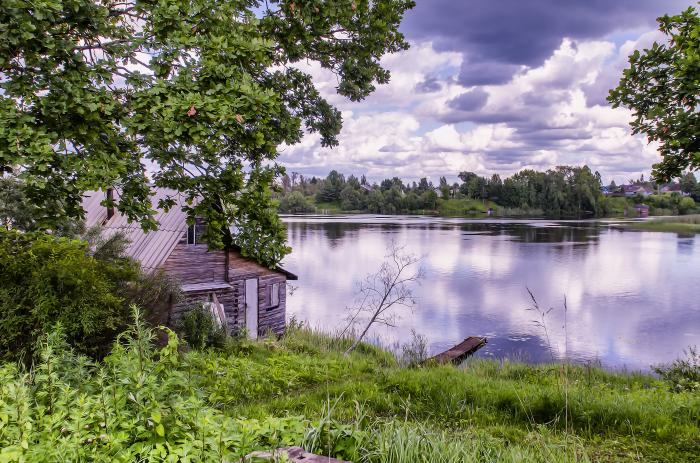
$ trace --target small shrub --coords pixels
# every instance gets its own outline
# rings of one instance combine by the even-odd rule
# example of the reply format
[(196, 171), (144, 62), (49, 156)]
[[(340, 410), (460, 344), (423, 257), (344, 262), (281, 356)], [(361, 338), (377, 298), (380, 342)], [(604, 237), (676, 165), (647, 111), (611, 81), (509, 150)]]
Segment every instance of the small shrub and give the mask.
[(664, 365), (652, 366), (653, 370), (664, 380), (670, 385), (672, 391), (676, 392), (687, 391), (700, 391), (700, 353), (695, 345), (684, 352), (686, 358), (679, 358), (670, 364)]
[(411, 340), (401, 346), (401, 351), (399, 361), (401, 365), (410, 366), (416, 366), (428, 359), (427, 342), (427, 338), (424, 336), (417, 333), (412, 328), (411, 333)]
[(214, 347), (221, 348), (226, 345), (227, 334), (224, 328), (217, 325), (211, 312), (200, 304), (194, 304), (184, 315), (180, 327), (184, 337), (190, 347), (197, 349), (202, 349), (206, 347)]

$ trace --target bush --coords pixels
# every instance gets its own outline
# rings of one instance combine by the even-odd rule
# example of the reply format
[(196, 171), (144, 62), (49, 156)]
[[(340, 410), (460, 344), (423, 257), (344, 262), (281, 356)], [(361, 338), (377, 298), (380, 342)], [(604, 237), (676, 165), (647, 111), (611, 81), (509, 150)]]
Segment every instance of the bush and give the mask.
[(0, 317), (0, 360), (15, 360), (22, 357), (28, 362), (32, 359), (35, 340), (52, 330), (58, 323), (62, 326), (69, 344), (82, 353), (98, 358), (106, 355), (115, 336), (125, 328), (129, 320), (129, 309), (118, 294), (127, 281), (135, 279), (139, 273), (137, 264), (127, 259), (113, 259), (103, 262), (89, 255), (86, 242), (36, 233), (26, 233), (4, 230), (0, 233)]
[[(33, 374), (28, 374), (13, 364), (0, 364), (0, 462), (21, 462), (44, 463), (61, 461), (88, 462), (241, 462), (249, 452), (300, 444), (308, 425), (302, 417), (267, 418), (260, 420), (239, 418), (223, 412), (207, 400), (208, 395), (200, 392), (201, 383), (196, 382), (201, 364), (191, 364), (179, 354), (177, 336), (169, 330), (167, 345), (157, 352), (152, 345), (153, 333), (137, 320), (104, 361), (96, 363), (74, 354), (59, 334), (50, 334), (40, 345)], [(209, 374), (203, 379), (216, 378), (216, 374)]]
[(688, 214), (692, 212), (695, 208), (695, 202), (693, 198), (687, 197), (682, 197), (684, 198), (680, 199), (678, 207), (679, 207), (679, 213), (682, 214)]
[(401, 352), (399, 355), (399, 361), (402, 366), (417, 366), (428, 359), (427, 339), (425, 336), (418, 334), (415, 330), (411, 329), (411, 340), (401, 346)]
[(680, 358), (667, 365), (661, 365), (653, 367), (653, 370), (663, 378), (670, 386), (672, 391), (676, 392), (687, 391), (700, 391), (700, 352), (698, 352), (697, 347), (690, 347), (685, 353), (686, 358)]
[(195, 349), (202, 349), (206, 347), (224, 347), (227, 335), (224, 328), (218, 326), (211, 312), (200, 304), (196, 304), (186, 311), (183, 317), (180, 328), (189, 346)]
[(279, 207), (279, 211), (282, 213), (303, 213), (314, 212), (315, 208), (302, 193), (298, 191), (294, 191), (288, 196), (281, 199)]

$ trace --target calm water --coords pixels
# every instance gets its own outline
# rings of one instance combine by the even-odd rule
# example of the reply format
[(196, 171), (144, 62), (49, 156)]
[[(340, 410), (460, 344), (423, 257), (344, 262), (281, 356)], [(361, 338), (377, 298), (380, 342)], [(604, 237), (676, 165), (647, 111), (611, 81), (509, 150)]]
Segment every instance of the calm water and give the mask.
[[(373, 334), (388, 343), (408, 341), (412, 328), (427, 338), (431, 353), (444, 349), (471, 335), (488, 336), (489, 344), (477, 355), (489, 357), (508, 357), (533, 362), (548, 361), (552, 358), (543, 330), (535, 325), (536, 314), (527, 310), (531, 305), (527, 287), (533, 292), (542, 308), (554, 307), (545, 320), (554, 355), (582, 362), (597, 361), (609, 368), (648, 369), (650, 364), (673, 360), (688, 346), (700, 343), (700, 237), (667, 233), (622, 231), (612, 228), (608, 222), (442, 219), (438, 218), (363, 216), (337, 217), (296, 217), (286, 217), (292, 253), (283, 264), (298, 275), (297, 288), (288, 300), (288, 316), (309, 321), (311, 325), (328, 330), (344, 327), (345, 307), (354, 304), (359, 280), (378, 268), (392, 239), (421, 258), (425, 277), (413, 291), (418, 300), (412, 312), (404, 312), (396, 328), (377, 328)], [(564, 297), (567, 301), (567, 337), (564, 328)]]

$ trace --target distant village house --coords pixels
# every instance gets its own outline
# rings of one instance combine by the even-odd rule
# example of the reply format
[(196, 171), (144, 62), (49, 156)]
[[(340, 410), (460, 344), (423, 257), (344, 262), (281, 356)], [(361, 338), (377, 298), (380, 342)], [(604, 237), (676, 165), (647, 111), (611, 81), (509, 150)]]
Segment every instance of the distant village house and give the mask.
[(138, 223), (128, 223), (127, 218), (114, 209), (109, 209), (101, 205), (107, 194), (113, 194), (113, 190), (88, 193), (83, 201), (87, 227), (100, 225), (105, 235), (110, 236), (116, 233), (122, 233), (131, 241), (125, 253), (140, 262), (143, 270), (147, 272), (163, 271), (180, 283), (184, 296), (180, 302), (166, 301), (167, 319), (171, 323), (180, 319), (184, 311), (194, 303), (201, 303), (210, 309), (216, 320), (230, 332), (240, 331), (245, 328), (249, 337), (255, 338), (269, 332), (281, 335), (285, 328), (286, 304), (286, 280), (297, 280), (297, 276), (281, 268), (270, 269), (242, 256), (238, 249), (209, 250), (207, 244), (201, 241), (206, 225), (198, 220), (196, 225), (188, 226), (185, 213), (176, 205), (166, 212), (156, 208), (160, 199), (177, 196), (177, 191), (157, 188), (152, 200), (159, 229), (145, 234)]
[(622, 188), (625, 196), (629, 197), (633, 197), (638, 195), (641, 196), (649, 196), (653, 194), (653, 191), (651, 187), (640, 185), (624, 185)]

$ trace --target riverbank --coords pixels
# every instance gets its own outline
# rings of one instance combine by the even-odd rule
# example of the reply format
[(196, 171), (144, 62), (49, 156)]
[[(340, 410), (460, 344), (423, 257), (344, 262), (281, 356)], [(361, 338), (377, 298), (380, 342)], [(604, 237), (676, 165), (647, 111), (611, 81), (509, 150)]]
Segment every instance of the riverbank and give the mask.
[(695, 461), (700, 443), (700, 395), (684, 392), (672, 394), (666, 384), (650, 376), (607, 372), (591, 367), (552, 365), (532, 366), (507, 362), (472, 360), (463, 368), (448, 366), (406, 367), (384, 350), (365, 344), (347, 358), (342, 353), (351, 340), (334, 338), (295, 325), (282, 340), (264, 339), (259, 341), (231, 340), (223, 349), (181, 353), (174, 337), (162, 351), (149, 346), (150, 333), (135, 329), (103, 364), (93, 364), (72, 356), (55, 340), (44, 346), (43, 360), (30, 376), (7, 364), (0, 367), (0, 461), (49, 462), (62, 458), (77, 461), (238, 461), (250, 451), (288, 445), (303, 445), (306, 449), (356, 462), (573, 461)]
[(670, 232), (691, 234), (700, 233), (700, 214), (675, 217), (667, 217), (637, 222), (624, 223), (624, 227), (629, 229), (649, 231)]
[[(387, 212), (386, 215), (420, 215), (455, 218), (460, 217), (471, 218), (495, 216), (499, 217), (542, 218), (546, 215), (541, 209), (532, 209), (510, 208), (503, 207), (490, 200), (478, 200), (462, 198), (463, 199), (438, 199), (435, 208), (427, 209), (417, 209), (391, 213)], [(349, 210), (343, 209), (340, 202), (320, 202), (312, 204), (306, 212), (320, 214), (367, 214), (372, 212), (365, 210)], [(281, 211), (287, 214), (288, 211)]]
[[(290, 210), (281, 207), (279, 212), (286, 213), (346, 214), (357, 214), (380, 213), (388, 215), (423, 215), (445, 217), (462, 217), (469, 218), (493, 216), (507, 218), (542, 218), (555, 219), (568, 217), (555, 217), (548, 215), (545, 210), (538, 208), (524, 208), (503, 206), (492, 200), (481, 200), (464, 198), (450, 199), (437, 199), (433, 208), (424, 208), (399, 210), (393, 209), (387, 210), (375, 209), (345, 209), (340, 201), (330, 202), (316, 202), (313, 197), (306, 198), (306, 206), (300, 209)], [(638, 217), (640, 213), (637, 208), (640, 203), (647, 206), (647, 213), (652, 216), (664, 216), (686, 214), (699, 210), (693, 206), (679, 209), (673, 198), (667, 195), (652, 195), (642, 198), (616, 197), (605, 197), (602, 201), (599, 213), (603, 215), (596, 216), (591, 212), (584, 212), (582, 218), (607, 218)]]

